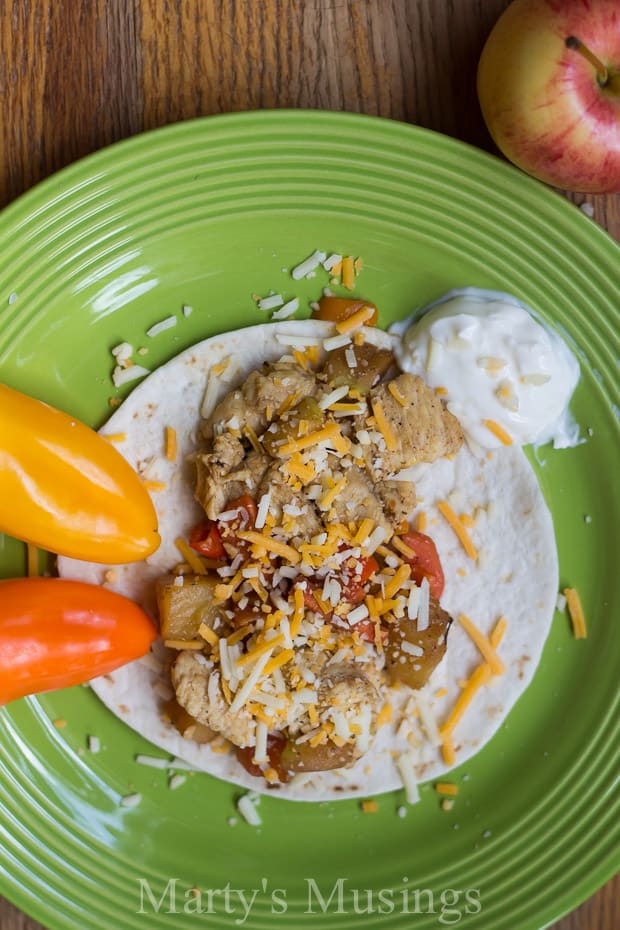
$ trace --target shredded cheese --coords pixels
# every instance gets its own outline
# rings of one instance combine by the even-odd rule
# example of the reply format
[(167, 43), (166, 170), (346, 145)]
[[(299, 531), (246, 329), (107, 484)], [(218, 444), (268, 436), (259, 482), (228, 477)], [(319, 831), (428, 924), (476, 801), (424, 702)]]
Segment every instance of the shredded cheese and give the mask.
[(452, 734), (455, 728), (474, 698), (478, 691), (489, 681), (492, 676), (492, 671), (489, 665), (485, 662), (476, 668), (457, 700), (447, 720), (440, 729), (441, 736)]
[(300, 554), (290, 546), (272, 538), (253, 531), (243, 531), (238, 534), (240, 538), (249, 542), (269, 552), (271, 552), (287, 560), (293, 564), (297, 564), (301, 559)]
[(167, 426), (165, 433), (165, 452), (167, 460), (171, 462), (175, 462), (177, 458), (178, 448), (177, 432), (173, 427)]
[(384, 585), (384, 596), (386, 600), (394, 597), (394, 596), (403, 586), (406, 581), (410, 578), (411, 572), (411, 567), (407, 564), (402, 564), (389, 582)]
[(377, 427), (385, 440), (388, 451), (396, 451), (398, 448), (398, 442), (390, 424), (386, 417), (382, 406), (379, 401), (375, 401), (372, 405), (374, 415)]
[(198, 631), (200, 636), (207, 642), (212, 646), (216, 646), (218, 643), (218, 637), (216, 633), (205, 623), (201, 623)]
[(507, 618), (505, 616), (501, 616), (498, 620), (493, 630), (490, 635), (489, 640), (494, 649), (498, 648), (506, 632), (508, 624)]
[(502, 444), (509, 446), (513, 444), (513, 439), (509, 434), (500, 424), (493, 420), (489, 419), (484, 419), (483, 422), (484, 426), (499, 439)]
[(367, 321), (371, 319), (375, 312), (374, 308), (365, 305), (350, 316), (336, 324), (336, 330), (341, 335), (350, 333), (357, 329), (361, 328)]
[(478, 552), (471, 539), (466, 529), (452, 508), (446, 500), (441, 500), (437, 505), (439, 510), (447, 521), (455, 533), (468, 556), (473, 560), (478, 559)]
[(344, 477), (335, 483), (333, 487), (325, 493), (319, 501), (319, 508), (324, 511), (328, 510), (333, 504), (340, 493), (344, 488), (346, 484), (346, 477)]
[(355, 273), (354, 258), (351, 256), (345, 256), (342, 260), (342, 285), (349, 290), (353, 290), (354, 286), (354, 277)]
[(175, 540), (175, 544), (182, 557), (187, 563), (195, 574), (207, 575), (207, 569), (198, 555), (181, 536)]
[(467, 615), (461, 613), (459, 616), (459, 621), (462, 626), (475, 644), (495, 675), (501, 675), (505, 673), (506, 668), (503, 662), (499, 657), (489, 640)]
[(458, 795), (459, 791), (458, 785), (454, 783), (443, 782), (439, 782), (435, 784), (435, 789), (438, 794), (450, 796), (454, 797)]
[(420, 511), (417, 516), (417, 520), (416, 525), (418, 532), (423, 533), (427, 530), (427, 515), (424, 511)]
[(114, 434), (101, 434), (104, 439), (113, 444), (120, 443), (126, 440), (126, 433), (121, 432)]
[(388, 390), (394, 398), (402, 407), (406, 407), (409, 403), (407, 399), (399, 390), (394, 381), (390, 381), (388, 385)]
[(579, 595), (576, 589), (572, 588), (566, 588), (563, 592), (567, 602), (568, 610), (573, 629), (575, 639), (583, 639), (587, 638), (587, 631), (584, 613)]
[(288, 442), (277, 448), (278, 455), (289, 455), (307, 448), (332, 439), (339, 433), (339, 426), (335, 423), (331, 423), (326, 426), (303, 437)]

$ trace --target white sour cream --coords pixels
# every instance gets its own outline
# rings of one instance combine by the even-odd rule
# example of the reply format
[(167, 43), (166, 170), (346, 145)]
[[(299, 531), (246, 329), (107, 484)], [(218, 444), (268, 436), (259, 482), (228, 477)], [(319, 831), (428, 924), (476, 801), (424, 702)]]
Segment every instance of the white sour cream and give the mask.
[(402, 337), (396, 351), (402, 369), (420, 376), (442, 396), (451, 412), (459, 419), (469, 441), (488, 449), (499, 447), (503, 442), (485, 421), (498, 426), (517, 445), (542, 444), (553, 440), (554, 447), (563, 448), (579, 444), (579, 428), (570, 415), (568, 405), (580, 375), (578, 362), (562, 338), (544, 324), (536, 320), (532, 310), (510, 294), (468, 288), (450, 292), (416, 316), (415, 323), (409, 318), (391, 328)]

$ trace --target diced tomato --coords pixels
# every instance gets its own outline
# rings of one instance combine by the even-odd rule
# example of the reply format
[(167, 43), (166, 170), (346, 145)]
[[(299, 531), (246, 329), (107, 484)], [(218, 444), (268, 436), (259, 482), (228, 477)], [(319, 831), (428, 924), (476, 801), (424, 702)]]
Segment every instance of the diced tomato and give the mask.
[(280, 782), (285, 783), (289, 780), (289, 774), (282, 768), (281, 761), (282, 752), (287, 742), (287, 738), (283, 734), (276, 733), (274, 734), (269, 734), (267, 740), (267, 751), (268, 761), (265, 765), (261, 766), (253, 762), (253, 758), (255, 753), (255, 747), (236, 748), (236, 755), (238, 760), (248, 773), (256, 777), (263, 777), (264, 768), (272, 767), (277, 772)]
[[(375, 644), (376, 640), (376, 630), (375, 623), (369, 619), (358, 621), (351, 629), (356, 632), (357, 632), (361, 639), (367, 642)], [(389, 635), (387, 630), (381, 627), (381, 637), (383, 644), (387, 641)]]
[(411, 578), (416, 584), (420, 584), (424, 577), (428, 578), (430, 594), (439, 600), (444, 590), (444, 574), (434, 541), (428, 536), (415, 530), (411, 530), (402, 536), (402, 542), (415, 552), (415, 558), (408, 558), (403, 555), (403, 559), (411, 566)]
[[(312, 611), (319, 614), (323, 613), (313, 593), (319, 589), (316, 587), (312, 587), (310, 583), (307, 583), (306, 589), (304, 591), (304, 604), (307, 610)], [(326, 616), (331, 616), (332, 612), (330, 610)]]
[(191, 547), (205, 557), (218, 560), (226, 558), (226, 554), (218, 528), (214, 522), (209, 520), (205, 520), (195, 526), (190, 533), (189, 543)]
[(250, 530), (254, 527), (257, 516), (257, 504), (250, 495), (246, 494), (230, 502), (226, 507), (226, 511), (239, 511), (232, 519), (225, 520), (219, 519), (217, 523), (221, 538), (224, 544), (229, 544), (237, 550), (244, 550), (248, 548), (245, 542), (238, 537), (238, 532)]
[[(346, 564), (343, 569), (341, 582), (342, 586), (342, 600), (353, 605), (359, 604), (363, 601), (366, 594), (365, 585), (376, 573), (379, 569), (379, 565), (373, 555), (355, 560), (356, 564), (354, 568), (349, 568)], [(360, 573), (356, 572), (359, 565), (363, 566)]]

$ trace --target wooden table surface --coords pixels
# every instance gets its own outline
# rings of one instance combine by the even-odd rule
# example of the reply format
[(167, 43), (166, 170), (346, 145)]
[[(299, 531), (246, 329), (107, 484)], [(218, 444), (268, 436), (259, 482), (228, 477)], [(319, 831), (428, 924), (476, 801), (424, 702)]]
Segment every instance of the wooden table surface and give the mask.
[[(0, 7), (0, 87), (4, 118), (0, 141), (0, 207), (43, 178), (85, 154), (143, 130), (200, 115), (260, 108), (305, 107), (361, 112), (417, 123), (493, 151), (493, 146), (481, 118), (475, 92), (475, 68), (484, 40), (508, 0), (81, 0), (1, 0)], [(555, 925), (554, 930), (618, 930), (620, 926), (620, 879), (616, 878), (584, 905)], [(620, 196), (570, 196), (576, 203), (591, 202), (595, 219), (620, 242)], [(0, 930), (40, 930), (40, 926), (0, 898)]]

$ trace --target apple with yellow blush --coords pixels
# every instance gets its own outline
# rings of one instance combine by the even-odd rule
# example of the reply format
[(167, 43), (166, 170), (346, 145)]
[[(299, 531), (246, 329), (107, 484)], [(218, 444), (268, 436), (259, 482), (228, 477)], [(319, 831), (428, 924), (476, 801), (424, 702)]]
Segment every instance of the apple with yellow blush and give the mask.
[(485, 45), (479, 62), (477, 83), (479, 100), (485, 121), (494, 141), (507, 158), (529, 174), (549, 184), (573, 191), (600, 193), (620, 192), (620, 0), (514, 0), (496, 23)]

